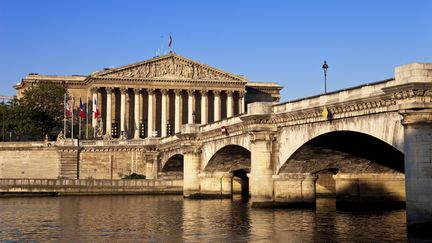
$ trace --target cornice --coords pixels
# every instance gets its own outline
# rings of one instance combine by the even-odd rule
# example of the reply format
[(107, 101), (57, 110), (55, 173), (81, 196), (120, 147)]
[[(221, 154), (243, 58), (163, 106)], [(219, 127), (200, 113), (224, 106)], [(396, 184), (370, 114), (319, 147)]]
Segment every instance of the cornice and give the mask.
[(429, 107), (424, 104), (432, 105), (432, 86), (429, 90), (424, 87), (418, 87), (410, 85), (407, 85), (405, 90), (397, 89), (387, 89), (385, 94), (367, 98), (360, 98), (338, 103), (332, 103), (311, 108), (278, 113), (271, 115), (279, 126), (294, 125), (305, 123), (328, 121), (328, 118), (323, 117), (322, 113), (325, 106), (331, 115), (333, 120), (350, 117), (380, 113), (392, 111), (398, 111), (402, 107), (408, 105), (412, 108), (422, 108)]
[(198, 79), (182, 79), (178, 78), (174, 79), (166, 78), (126, 78), (120, 77), (116, 78), (112, 77), (92, 77), (85, 81), (85, 85), (98, 85), (107, 84), (120, 86), (129, 84), (130, 85), (135, 85), (139, 84), (141, 88), (142, 85), (152, 86), (163, 85), (174, 86), (173, 83), (177, 84), (190, 85), (196, 86), (196, 84), (200, 85), (200, 84), (204, 87), (208, 87), (209, 85), (214, 86), (220, 85), (222, 88), (228, 84), (234, 87), (242, 87), (244, 90), (246, 82), (242, 82), (227, 80), (220, 80)]

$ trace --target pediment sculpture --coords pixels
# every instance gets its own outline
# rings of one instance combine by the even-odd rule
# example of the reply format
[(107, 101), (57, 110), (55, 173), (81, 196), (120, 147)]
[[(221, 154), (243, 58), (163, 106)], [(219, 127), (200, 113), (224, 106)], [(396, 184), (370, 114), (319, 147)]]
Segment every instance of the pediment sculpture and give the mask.
[(238, 77), (220, 72), (209, 67), (192, 62), (188, 62), (174, 58), (169, 58), (150, 62), (145, 62), (140, 64), (127, 66), (119, 69), (104, 73), (99, 76), (108, 77), (113, 77), (118, 78), (122, 77), (127, 78), (168, 78), (193, 79), (216, 80), (240, 80)]

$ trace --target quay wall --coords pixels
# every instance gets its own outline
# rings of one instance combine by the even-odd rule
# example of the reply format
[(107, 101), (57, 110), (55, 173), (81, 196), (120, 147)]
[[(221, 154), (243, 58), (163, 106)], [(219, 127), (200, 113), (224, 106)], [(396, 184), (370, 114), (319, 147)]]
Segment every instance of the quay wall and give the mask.
[(60, 174), (60, 159), (59, 154), (56, 148), (44, 145), (43, 142), (32, 142), (30, 143), (1, 143), (0, 150), (0, 178), (42, 178), (40, 179), (57, 178)]
[(125, 194), (183, 194), (183, 180), (105, 180), (83, 179), (0, 179), (0, 196), (4, 195), (35, 194), (71, 195), (76, 195)]
[(146, 171), (145, 152), (139, 150), (127, 149), (122, 149), (114, 150), (84, 150), (79, 153), (79, 178), (82, 179), (90, 178), (97, 179), (120, 179), (124, 176), (134, 173), (145, 175)]
[(55, 179), (59, 178), (68, 179), (120, 179), (133, 173), (145, 175), (146, 171), (145, 151), (141, 147), (125, 144), (113, 146), (88, 146), (82, 147), (78, 146), (77, 141), (67, 141), (71, 144), (58, 144), (54, 142), (0, 142), (0, 179), (10, 178), (43, 179)]

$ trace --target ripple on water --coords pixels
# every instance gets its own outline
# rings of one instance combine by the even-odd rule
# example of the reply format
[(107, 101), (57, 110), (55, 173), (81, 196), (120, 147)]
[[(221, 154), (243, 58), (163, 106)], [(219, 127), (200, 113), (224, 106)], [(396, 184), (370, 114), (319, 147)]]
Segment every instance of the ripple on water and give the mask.
[(75, 197), (27, 198), (0, 198), (0, 240), (4, 241), (69, 242), (128, 242), (132, 241), (147, 242), (296, 242), (329, 241), (347, 242), (358, 241), (374, 242), (379, 241), (406, 241), (405, 218), (405, 210), (399, 210), (371, 212), (349, 212), (336, 210), (334, 200), (318, 200), (316, 210), (281, 209), (251, 209), (249, 204), (237, 198), (233, 200), (185, 200), (180, 196), (79, 196)]

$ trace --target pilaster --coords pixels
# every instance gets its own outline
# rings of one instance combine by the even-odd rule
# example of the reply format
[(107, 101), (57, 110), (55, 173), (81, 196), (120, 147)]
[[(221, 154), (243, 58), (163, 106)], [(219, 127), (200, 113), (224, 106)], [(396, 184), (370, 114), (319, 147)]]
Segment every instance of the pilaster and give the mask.
[(158, 169), (158, 153), (155, 151), (147, 151), (145, 152), (146, 170), (146, 179), (157, 179)]
[(424, 109), (422, 110), (407, 110), (401, 111), (403, 117), (402, 123), (404, 127), (405, 176), (406, 186), (406, 209), (408, 230), (415, 231), (429, 229), (432, 227), (432, 143), (432, 109)]

